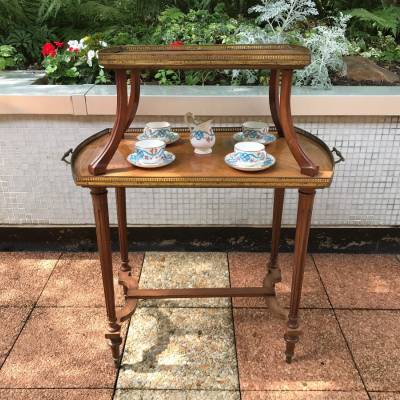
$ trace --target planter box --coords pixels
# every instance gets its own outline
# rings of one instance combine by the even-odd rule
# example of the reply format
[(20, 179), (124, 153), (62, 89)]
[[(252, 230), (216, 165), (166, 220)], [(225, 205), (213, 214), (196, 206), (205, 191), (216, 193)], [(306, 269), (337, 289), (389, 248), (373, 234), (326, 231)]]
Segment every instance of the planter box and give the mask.
[[(0, 190), (1, 194), (0, 225), (64, 225), (71, 226), (92, 224), (93, 220), (89, 192), (75, 187), (68, 166), (59, 160), (63, 153), (97, 131), (112, 126), (116, 102), (114, 87), (86, 85), (78, 86), (42, 86), (17, 84), (0, 85), (0, 135), (1, 151)], [(313, 226), (374, 226), (383, 227), (400, 225), (400, 100), (400, 87), (336, 87), (330, 91), (319, 91), (303, 88), (294, 88), (292, 107), (297, 125), (319, 136), (329, 145), (339, 147), (347, 161), (338, 165), (332, 188), (317, 192)], [(129, 223), (133, 225), (199, 225), (263, 226), (271, 223), (272, 191), (260, 189), (141, 189), (128, 192), (128, 207)], [(168, 119), (174, 125), (183, 125), (182, 116), (186, 111), (192, 111), (201, 116), (212, 116), (217, 125), (234, 125), (253, 118), (269, 120), (267, 90), (263, 87), (170, 87), (144, 86), (142, 99), (134, 125), (143, 126), (147, 121)], [(285, 201), (283, 224), (292, 225), (295, 221), (297, 192), (289, 191)], [(111, 219), (116, 221), (112, 195), (110, 199)]]

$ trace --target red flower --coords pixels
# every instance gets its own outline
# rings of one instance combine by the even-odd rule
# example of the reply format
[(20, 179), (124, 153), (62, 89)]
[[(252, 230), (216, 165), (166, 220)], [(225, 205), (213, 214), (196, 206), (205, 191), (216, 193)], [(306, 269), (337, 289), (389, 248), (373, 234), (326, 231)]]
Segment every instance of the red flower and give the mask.
[(79, 49), (77, 48), (69, 47), (68, 50), (69, 52), (73, 52), (78, 53), (79, 51)]
[(48, 56), (55, 57), (57, 52), (56, 49), (53, 44), (48, 42), (48, 43), (43, 44), (41, 52), (44, 57)]
[(184, 45), (184, 42), (182, 41), (176, 40), (178, 41), (174, 41), (170, 43), (170, 46), (173, 47), (179, 47)]
[(62, 48), (64, 44), (65, 43), (61, 42), (55, 41), (54, 44), (55, 44), (57, 48)]

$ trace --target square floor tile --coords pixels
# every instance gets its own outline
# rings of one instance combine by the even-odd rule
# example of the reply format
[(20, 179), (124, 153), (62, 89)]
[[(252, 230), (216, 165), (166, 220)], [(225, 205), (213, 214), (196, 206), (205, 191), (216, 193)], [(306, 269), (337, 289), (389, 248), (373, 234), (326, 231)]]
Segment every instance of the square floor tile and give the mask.
[(29, 306), (34, 304), (37, 300), (50, 275), (60, 256), (60, 253), (34, 252), (0, 252), (0, 305), (17, 306)]
[(0, 389), (0, 399), (5, 400), (83, 400), (81, 399), (90, 400), (112, 400), (113, 390), (107, 389), (35, 389)]
[(238, 390), (238, 383), (231, 310), (223, 308), (153, 308), (147, 307), (138, 309), (132, 318), (129, 330), (122, 364), (117, 385), (118, 388), (146, 389), (173, 389)]
[[(266, 274), (269, 257), (269, 253), (228, 253), (231, 283), (232, 287), (255, 286), (262, 286), (264, 278)], [(304, 277), (301, 303), (301, 307), (331, 308), (329, 302), (311, 257), (307, 255)], [(276, 285), (277, 297), (280, 304), (285, 307), (289, 307), (290, 298), (293, 262), (293, 255), (284, 253), (279, 255), (278, 264), (281, 269), (282, 275), (282, 282)], [(249, 307), (253, 308), (262, 307), (266, 307), (265, 299), (261, 298), (233, 298), (233, 305), (236, 307)]]
[(337, 313), (340, 324), (348, 342), (355, 361), (365, 382), (367, 390), (372, 391), (400, 391), (400, 351), (398, 330), (400, 325), (400, 311), (366, 311), (368, 310), (352, 311), (338, 310)]
[[(53, 306), (60, 307), (69, 306), (82, 307), (86, 306), (95, 307), (105, 307), (104, 293), (102, 281), (100, 261), (97, 253), (64, 253), (54, 270), (38, 302), (38, 306)], [(116, 304), (120, 305), (124, 304), (124, 300), (122, 288), (118, 283), (118, 271), (120, 267), (120, 258), (119, 253), (113, 253), (114, 285)], [(143, 253), (129, 253), (130, 265), (133, 269), (134, 276), (138, 276), (140, 271), (143, 259)]]
[(315, 254), (313, 256), (333, 306), (339, 308), (373, 308), (400, 309), (400, 264), (393, 255), (339, 254)]
[(369, 400), (367, 392), (352, 392), (330, 391), (260, 391), (246, 391), (242, 393), (241, 400)]
[(240, 396), (239, 392), (217, 391), (188, 390), (184, 391), (178, 390), (139, 390), (130, 389), (126, 390), (117, 390), (114, 397), (114, 400), (240, 400)]
[[(183, 252), (147, 252), (145, 256), (140, 282), (140, 288), (161, 288), (165, 289), (174, 288), (191, 288), (214, 287), (229, 287), (229, 276), (227, 256), (226, 253), (210, 252), (211, 253)], [(176, 307), (230, 307), (230, 299), (224, 298), (206, 298), (204, 299), (179, 299), (151, 300), (141, 301), (139, 306)]]
[(112, 360), (111, 353), (104, 337), (106, 323), (105, 310), (100, 308), (36, 308), (29, 319), (0, 371), (0, 388), (79, 388), (112, 388), (115, 380), (115, 370)]
[(19, 334), (24, 325), (26, 319), (31, 309), (32, 308), (26, 307), (0, 307), (0, 322), (1, 320), (0, 329), (0, 369), (4, 362), (11, 348)]
[(363, 386), (353, 363), (333, 312), (328, 310), (302, 310), (301, 328), (303, 332), (295, 351), (295, 359), (291, 364), (287, 364), (284, 360), (285, 343), (283, 337), (285, 330), (285, 323), (278, 319), (271, 316), (269, 310), (257, 309), (234, 309), (234, 321), (240, 381), (241, 390), (336, 390), (347, 391), (362, 390)]
[(371, 400), (400, 400), (400, 393), (398, 392), (369, 392)]

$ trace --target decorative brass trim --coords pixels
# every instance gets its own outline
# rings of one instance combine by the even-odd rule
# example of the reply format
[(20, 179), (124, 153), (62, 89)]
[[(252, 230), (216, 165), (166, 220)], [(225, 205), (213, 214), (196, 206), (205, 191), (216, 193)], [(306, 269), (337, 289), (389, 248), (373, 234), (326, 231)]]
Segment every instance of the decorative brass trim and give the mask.
[(254, 178), (234, 178), (230, 179), (225, 177), (216, 178), (194, 177), (173, 178), (127, 177), (108, 177), (100, 176), (98, 177), (74, 177), (75, 183), (79, 186), (92, 187), (94, 186), (121, 187), (184, 187), (188, 188), (195, 187), (210, 188), (214, 187), (223, 188), (240, 188), (244, 187), (263, 188), (300, 188), (304, 187), (311, 188), (324, 188), (330, 185), (332, 178), (262, 178), (253, 181)]
[[(310, 55), (309, 50), (301, 46), (281, 45), (185, 45), (180, 47), (162, 46), (117, 46), (104, 49), (99, 52), (99, 62), (107, 68), (155, 68), (166, 67), (204, 69), (219, 67), (224, 68), (281, 68), (286, 67), (292, 69), (307, 66), (310, 62)], [(162, 51), (162, 58), (159, 57)]]

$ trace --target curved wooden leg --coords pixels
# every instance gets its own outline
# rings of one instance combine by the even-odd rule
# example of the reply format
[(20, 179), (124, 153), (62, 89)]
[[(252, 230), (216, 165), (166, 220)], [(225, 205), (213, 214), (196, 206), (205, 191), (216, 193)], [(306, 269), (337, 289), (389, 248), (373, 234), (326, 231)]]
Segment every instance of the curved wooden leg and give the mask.
[(104, 188), (91, 188), (91, 192), (95, 219), (97, 240), (102, 276), (105, 299), (106, 310), (108, 319), (108, 328), (105, 336), (109, 341), (115, 365), (118, 366), (120, 359), (119, 348), (122, 341), (120, 333), (121, 327), (117, 322), (115, 303), (113, 280), (112, 261), (108, 210), (107, 197), (107, 190)]
[(128, 249), (127, 240), (127, 227), (126, 204), (126, 188), (115, 188), (116, 196), (117, 216), (118, 226), (119, 246), (120, 250), (121, 264), (120, 270), (124, 272), (130, 272), (131, 268), (129, 265)]
[(303, 151), (298, 140), (297, 134), (293, 125), (290, 102), (293, 70), (282, 70), (282, 84), (280, 100), (280, 121), (286, 141), (287, 141), (289, 148), (299, 166), (300, 166), (301, 173), (310, 176), (318, 175), (319, 167), (314, 164)]
[(281, 272), (277, 264), (277, 258), (279, 250), (280, 236), (282, 216), (285, 189), (277, 188), (274, 192), (273, 220), (272, 223), (272, 241), (270, 259), (268, 265), (268, 271), (263, 283), (264, 287), (268, 287), (273, 295), (266, 297), (268, 308), (276, 315), (283, 318), (287, 318), (287, 312), (277, 302), (275, 290), (275, 284), (281, 282)]
[(126, 130), (133, 120), (137, 110), (140, 94), (140, 78), (139, 71), (133, 70), (131, 74), (131, 91), (129, 101), (129, 103), (127, 97), (127, 76), (125, 70), (116, 70), (115, 75), (117, 91), (117, 107), (116, 118), (109, 140), (104, 148), (98, 156), (93, 160), (89, 166), (90, 173), (97, 175), (105, 173), (107, 166), (115, 153), (122, 138)]
[(300, 302), (305, 264), (311, 220), (313, 204), (315, 195), (315, 190), (311, 189), (300, 189), (299, 194), (295, 242), (294, 265), (291, 290), (290, 307), (286, 333), (284, 337), (286, 342), (286, 362), (290, 363), (293, 357), (295, 346), (299, 339), (300, 334), (298, 313)]
[(277, 130), (279, 136), (284, 136), (283, 130), (281, 125), (279, 112), (280, 106), (280, 92), (279, 90), (280, 70), (271, 70), (269, 85), (269, 100), (270, 108), (272, 119)]

